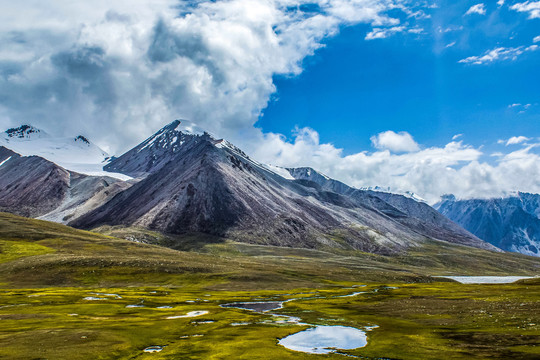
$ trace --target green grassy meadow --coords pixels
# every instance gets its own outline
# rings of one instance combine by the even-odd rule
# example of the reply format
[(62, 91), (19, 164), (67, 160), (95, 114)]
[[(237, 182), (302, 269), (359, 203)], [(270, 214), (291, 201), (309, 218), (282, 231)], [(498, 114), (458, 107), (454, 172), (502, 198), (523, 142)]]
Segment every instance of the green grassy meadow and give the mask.
[[(349, 251), (288, 249), (248, 245), (193, 234), (185, 237), (169, 237), (139, 229), (106, 228), (96, 229), (101, 233), (81, 231), (57, 224), (0, 213), (0, 358), (11, 359), (348, 359), (345, 354), (364, 359), (540, 359), (540, 280), (534, 279), (500, 285), (464, 285), (429, 275), (538, 275), (540, 259), (511, 254), (498, 254), (476, 249), (431, 242), (395, 258)], [(309, 327), (284, 321), (279, 315), (296, 317), (306, 324), (351, 326), (361, 329), (378, 326), (367, 332), (368, 346), (335, 354), (320, 355), (291, 351), (277, 344), (278, 340)], [(283, 308), (266, 313), (219, 307), (224, 303), (263, 300), (286, 301)], [(150, 346), (162, 346), (161, 352), (144, 352)], [(208, 312), (194, 317), (179, 317), (195, 311)], [(149, 244), (122, 240), (131, 236)], [(364, 293), (346, 297), (355, 292)]]

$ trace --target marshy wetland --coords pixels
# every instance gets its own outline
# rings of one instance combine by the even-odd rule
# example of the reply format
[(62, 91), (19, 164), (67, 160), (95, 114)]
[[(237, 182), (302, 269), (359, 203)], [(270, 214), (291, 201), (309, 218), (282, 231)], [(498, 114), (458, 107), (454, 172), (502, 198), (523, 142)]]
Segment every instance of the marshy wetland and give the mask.
[[(354, 297), (342, 297), (350, 292), (351, 283), (328, 283), (326, 287), (315, 289), (300, 288), (284, 291), (212, 291), (191, 285), (185, 287), (111, 288), (96, 290), (118, 294), (99, 301), (84, 300), (97, 289), (80, 288), (5, 289), (1, 292), (0, 319), (2, 326), (0, 333), (0, 357), (5, 358), (140, 359), (267, 359), (342, 358), (346, 355), (370, 359), (438, 359), (443, 352), (448, 359), (487, 358), (510, 358), (533, 359), (540, 357), (539, 284), (465, 285), (448, 282), (425, 284), (399, 283), (399, 289), (388, 289), (380, 284), (366, 284), (367, 293)], [(254, 311), (221, 305), (233, 302), (250, 302), (254, 297), (284, 300), (283, 307), (264, 311)], [(145, 307), (129, 308), (125, 306), (142, 300)], [(283, 321), (292, 318), (298, 321)]]
[[(218, 243), (202, 246), (191, 243), (189, 252), (130, 242), (89, 232), (83, 232), (53, 224), (0, 214), (0, 358), (13, 359), (343, 359), (353, 357), (364, 359), (540, 359), (540, 279), (534, 278), (503, 284), (465, 284), (428, 275), (451, 275), (535, 276), (540, 261), (527, 257), (508, 256), (455, 247), (435, 251), (427, 244), (422, 255), (395, 257), (253, 246), (231, 243)], [(14, 247), (28, 250), (24, 252), (11, 252)], [(307, 337), (317, 343), (305, 342)]]

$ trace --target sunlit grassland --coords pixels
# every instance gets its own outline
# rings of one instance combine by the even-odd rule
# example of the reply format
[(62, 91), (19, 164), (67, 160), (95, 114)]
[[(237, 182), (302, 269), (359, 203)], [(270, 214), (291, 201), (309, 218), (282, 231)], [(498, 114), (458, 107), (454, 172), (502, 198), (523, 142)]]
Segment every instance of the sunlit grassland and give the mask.
[[(216, 239), (203, 239), (199, 236), (171, 237), (144, 231), (147, 241), (190, 251), (182, 251), (124, 240), (110, 236), (77, 230), (50, 223), (0, 213), (0, 358), (23, 359), (347, 359), (342, 354), (311, 355), (288, 350), (277, 344), (278, 339), (306, 328), (300, 325), (280, 324), (275, 316), (218, 306), (233, 301), (288, 300), (283, 308), (272, 312), (297, 317), (308, 324), (353, 326), (359, 328), (378, 325), (368, 333), (368, 346), (345, 352), (362, 358), (421, 359), (509, 359), (540, 359), (540, 281), (535, 279), (502, 285), (464, 285), (449, 281), (435, 281), (429, 275), (455, 274), (486, 275), (537, 275), (540, 261), (526, 256), (503, 254), (437, 243), (428, 243), (401, 256), (389, 257), (346, 251), (287, 249), (239, 244)], [(109, 229), (108, 234), (118, 236), (143, 232), (139, 229)], [(198, 310), (209, 311), (205, 315), (189, 318), (166, 319)], [(165, 346), (160, 353), (144, 353), (144, 349), (154, 345)], [(338, 297), (360, 291), (365, 293), (350, 297)], [(145, 307), (125, 307), (138, 304)]]

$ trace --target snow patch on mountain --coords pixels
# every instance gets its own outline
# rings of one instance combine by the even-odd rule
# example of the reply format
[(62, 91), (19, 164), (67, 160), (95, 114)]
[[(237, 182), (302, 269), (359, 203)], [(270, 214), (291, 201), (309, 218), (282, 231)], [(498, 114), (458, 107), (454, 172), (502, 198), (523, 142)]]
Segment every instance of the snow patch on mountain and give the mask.
[(0, 162), (0, 167), (5, 163), (11, 159), (11, 156), (6, 159)]
[(277, 166), (269, 164), (263, 164), (264, 167), (268, 170), (288, 180), (295, 180), (295, 179), (290, 173), (288, 170), (282, 167)]
[(518, 237), (520, 241), (519, 243), (515, 243), (510, 246), (509, 251), (516, 252), (532, 256), (540, 256), (538, 249), (540, 249), (540, 238), (535, 238), (530, 236), (527, 228), (519, 228), (514, 230)]
[(401, 195), (410, 198), (418, 202), (422, 202), (427, 204), (427, 201), (418, 195), (413, 192), (405, 190), (390, 188), (392, 187), (370, 186), (368, 187), (362, 187), (358, 188), (359, 190), (370, 191), (380, 192)]
[(174, 130), (182, 132), (186, 134), (195, 135), (202, 135), (208, 132), (205, 131), (196, 124), (193, 122), (186, 120), (180, 120), (179, 123)]
[(186, 139), (183, 135), (196, 136), (204, 135), (205, 132), (193, 123), (186, 120), (174, 120), (174, 121), (165, 126), (153, 135), (144, 141), (136, 148), (136, 152), (139, 153), (147, 149), (162, 149), (164, 150), (171, 149), (175, 152), (180, 146), (184, 144)]

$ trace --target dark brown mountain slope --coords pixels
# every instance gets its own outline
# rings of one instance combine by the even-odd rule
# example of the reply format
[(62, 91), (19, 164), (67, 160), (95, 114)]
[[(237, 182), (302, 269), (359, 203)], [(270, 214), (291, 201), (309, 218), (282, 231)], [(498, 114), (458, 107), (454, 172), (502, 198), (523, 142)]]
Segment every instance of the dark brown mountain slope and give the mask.
[(72, 219), (98, 206), (120, 191), (128, 188), (131, 184), (110, 177), (90, 176), (69, 171), (43, 158), (36, 156), (24, 157), (0, 145), (0, 210), (30, 217), (38, 217), (59, 222), (64, 222), (68, 219)]

